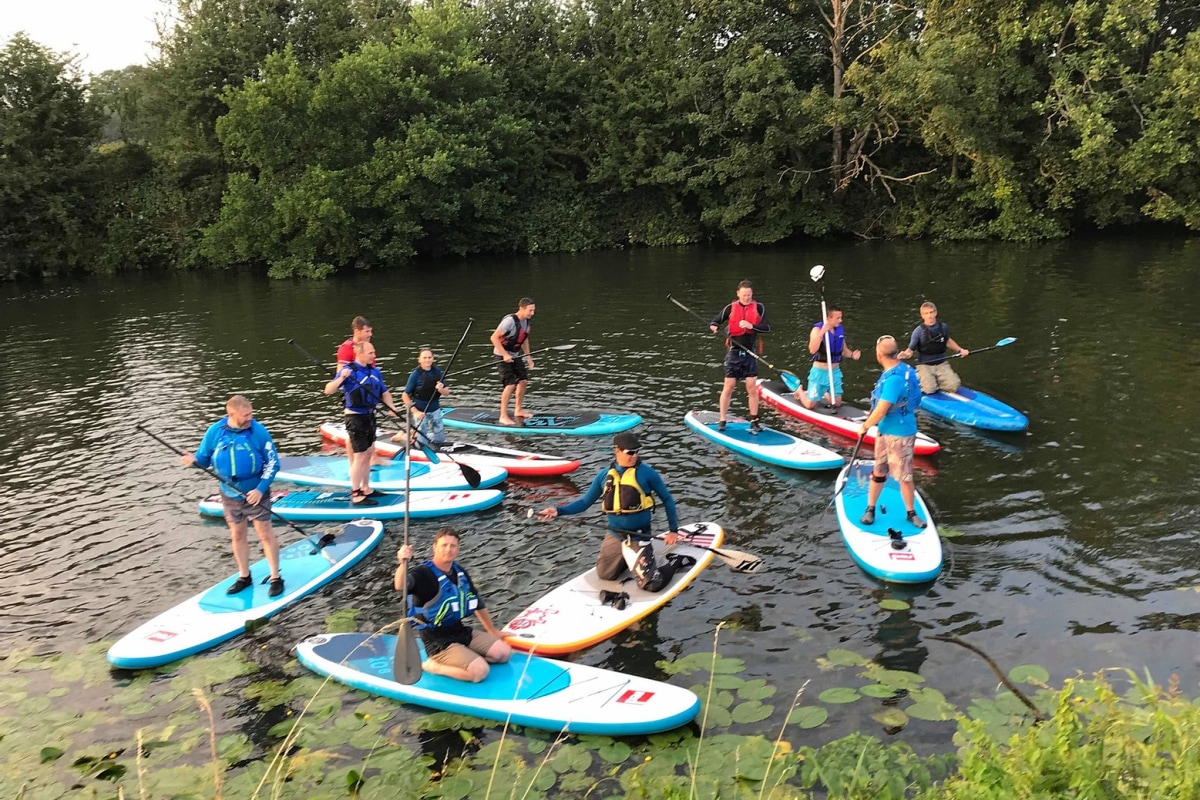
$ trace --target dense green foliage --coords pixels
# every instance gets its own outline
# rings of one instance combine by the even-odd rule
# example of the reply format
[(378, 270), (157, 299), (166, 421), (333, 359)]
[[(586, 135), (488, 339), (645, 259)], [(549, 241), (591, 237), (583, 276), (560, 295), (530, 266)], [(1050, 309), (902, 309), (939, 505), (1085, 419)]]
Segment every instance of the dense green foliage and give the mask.
[(177, 0), (176, 24), (164, 34), (155, 63), (83, 79), (70, 60), (18, 35), (0, 53), (0, 278), (61, 271), (249, 264), (280, 276), (324, 277), (346, 268), (393, 268), (419, 257), (501, 251), (536, 252), (710, 241), (749, 244), (832, 236), (1037, 240), (1108, 226), (1162, 223), (1200, 230), (1200, 113), (1198, 13), (1174, 0), (995, 0), (986, 7), (950, 0), (912, 6), (848, 0), (793, 4), (754, 0), (508, 0), (405, 2)]

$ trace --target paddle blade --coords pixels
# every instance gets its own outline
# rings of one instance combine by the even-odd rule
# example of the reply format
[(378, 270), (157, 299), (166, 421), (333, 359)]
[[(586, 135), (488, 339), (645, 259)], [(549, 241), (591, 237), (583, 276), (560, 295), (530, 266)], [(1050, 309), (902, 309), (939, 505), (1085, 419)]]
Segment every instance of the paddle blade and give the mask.
[(759, 571), (764, 565), (764, 560), (753, 554), (735, 550), (711, 549), (713, 553), (725, 563), (732, 571), (744, 574), (751, 574)]
[(1017, 341), (1016, 337), (1008, 337), (998, 341), (993, 347), (1003, 347), (1011, 344)]
[[(405, 685), (411, 685), (417, 683), (422, 675), (421, 660), (416, 638), (417, 634), (407, 618), (401, 621), (397, 636), (396, 649), (393, 655), (393, 679), (398, 683)], [(407, 563), (402, 561), (400, 567), (400, 578), (399, 585), (407, 586)], [(407, 609), (407, 590), (404, 596)]]
[(782, 370), (780, 374), (782, 381), (788, 389), (789, 391), (796, 392), (802, 385), (800, 378), (790, 371)]
[(469, 465), (454, 461), (458, 466), (464, 478), (471, 488), (476, 489), (481, 485), (481, 476), (478, 471)]

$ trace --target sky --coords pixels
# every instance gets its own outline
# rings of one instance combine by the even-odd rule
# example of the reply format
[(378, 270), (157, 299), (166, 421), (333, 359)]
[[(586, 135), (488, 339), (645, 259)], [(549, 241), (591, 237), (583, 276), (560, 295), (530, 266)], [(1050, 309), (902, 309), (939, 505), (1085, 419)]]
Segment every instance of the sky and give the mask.
[(163, 0), (0, 0), (0, 46), (6, 44), (16, 32), (24, 30), (34, 41), (58, 51), (70, 51), (79, 54), (83, 73), (97, 73), (130, 65), (146, 63), (153, 51), (151, 44), (157, 37), (154, 18), (174, 5)]

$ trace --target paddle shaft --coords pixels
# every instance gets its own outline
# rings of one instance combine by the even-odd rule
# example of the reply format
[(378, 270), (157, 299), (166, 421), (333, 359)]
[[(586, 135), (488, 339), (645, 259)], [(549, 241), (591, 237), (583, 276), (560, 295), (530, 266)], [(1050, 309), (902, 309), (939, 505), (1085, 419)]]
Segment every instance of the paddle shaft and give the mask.
[[(318, 550), (328, 543), (323, 536), (321, 540), (312, 539), (310, 533), (300, 528), (271, 509), (269, 513), (281, 522), (304, 537)], [(140, 424), (135, 429), (147, 435), (173, 452), (179, 455), (187, 455), (184, 451), (167, 442)], [(245, 500), (246, 496), (238, 487), (209, 468), (197, 467), (234, 491)]]
[[(827, 368), (829, 379), (829, 394), (831, 406), (836, 405), (836, 401), (833, 366), (833, 357), (829, 332), (827, 330), (824, 334), (824, 343), (826, 348), (827, 362)], [(821, 323), (824, 328), (828, 317), (827, 306), (824, 291), (824, 284), (823, 279), (818, 281), (818, 285), (821, 302)]]
[(825, 511), (832, 507), (838, 496), (845, 487), (848, 482), (853, 471), (858, 452), (867, 432), (863, 431), (859, 435), (851, 455), (846, 475), (846, 479), (836, 490), (828, 506), (826, 506)]
[[(749, 349), (735, 343), (731, 343), (730, 348), (735, 347), (742, 352), (752, 357), (760, 363), (777, 372), (782, 375), (790, 376), (798, 382), (799, 378), (793, 372), (779, 368), (769, 362), (764, 358)], [(668, 293), (667, 299), (697, 319), (707, 327), (711, 328), (711, 322), (705, 319), (672, 296)], [(721, 333), (717, 332), (712, 332), (719, 337)]]
[(293, 339), (288, 339), (288, 342), (294, 346), (301, 354), (319, 368), (332, 377), (336, 377), (336, 369), (328, 366), (323, 362), (319, 360)]
[[(1008, 337), (999, 341), (993, 345), (969, 351), (969, 355), (973, 355), (979, 353), (1004, 347), (1015, 342), (1017, 339), (1014, 337)], [(961, 352), (946, 357), (946, 359), (963, 357)]]
[[(455, 375), (461, 375), (466, 373), (488, 368), (494, 368), (498, 362), (493, 361), (460, 370), (454, 373), (448, 373), (445, 377), (451, 377)], [(568, 350), (576, 348), (576, 344), (566, 344), (562, 345), (551, 346), (532, 351), (526, 355), (530, 356), (547, 352), (553, 350)]]
[[(400, 582), (403, 589), (402, 595), (405, 617), (400, 620), (397, 635), (396, 649), (393, 655), (393, 677), (396, 682), (406, 685), (415, 684), (421, 677), (421, 662), (414, 631), (408, 619), (407, 559), (400, 559)], [(403, 522), (403, 544), (406, 549), (409, 544), (409, 533), (411, 486), (411, 458), (406, 458), (405, 473), (405, 502)], [(411, 414), (405, 414), (405, 436), (408, 441), (412, 440)]]

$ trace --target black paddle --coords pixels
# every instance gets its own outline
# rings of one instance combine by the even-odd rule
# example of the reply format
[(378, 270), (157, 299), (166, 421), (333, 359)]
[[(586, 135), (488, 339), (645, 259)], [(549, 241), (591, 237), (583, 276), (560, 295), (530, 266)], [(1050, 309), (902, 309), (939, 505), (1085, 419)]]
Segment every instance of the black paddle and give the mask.
[[(973, 350), (969, 350), (967, 354), (971, 355), (1007, 346), (1017, 341), (1016, 337), (1007, 337), (998, 341), (993, 345)], [(948, 359), (962, 357), (962, 353), (956, 353), (946, 357)]]
[[(398, 683), (405, 685), (417, 684), (422, 675), (421, 659), (416, 639), (416, 632), (410, 623), (408, 615), (407, 558), (400, 561), (400, 583), (403, 588), (403, 602), (405, 617), (400, 620), (395, 651), (393, 655), (393, 679)], [(409, 543), (409, 531), (411, 484), (411, 458), (407, 458), (405, 470), (405, 505), (403, 523), (403, 544), (406, 548)], [(405, 415), (405, 437), (411, 439), (411, 415)]]
[(840, 486), (836, 490), (830, 502), (823, 511), (827, 512), (829, 508), (833, 506), (837, 498), (851, 478), (858, 452), (866, 434), (866, 431), (862, 431), (859, 435), (853, 450), (846, 473), (846, 478)]
[[(461, 375), (466, 373), (488, 368), (495, 368), (497, 362), (494, 360), (489, 362), (471, 367), (466, 368), (453, 373), (447, 373), (445, 377), (451, 377), (455, 375)], [(533, 351), (526, 355), (530, 356), (543, 353), (554, 350), (563, 351), (574, 349), (577, 345), (573, 343), (546, 347)]]
[[(764, 565), (764, 560), (753, 554), (735, 550), (712, 548), (696, 544), (689, 541), (686, 532), (681, 532), (680, 537), (681, 541), (691, 547), (704, 550), (712, 553), (728, 566), (732, 571), (745, 574), (757, 573)], [(533, 509), (529, 507), (526, 514), (527, 518), (533, 517), (535, 513)], [(600, 526), (587, 523), (579, 522), (587, 527), (595, 528)], [(660, 539), (664, 538), (664, 533), (654, 537)], [(566, 524), (568, 520), (560, 520), (559, 524)], [(602, 529), (607, 533), (611, 531), (606, 527)]]
[[(800, 386), (800, 379), (795, 373), (777, 367), (759, 355), (739, 345), (734, 344), (738, 349), (754, 358), (760, 363), (780, 374), (783, 378), (786, 385), (793, 391)], [(667, 299), (697, 319), (707, 327), (710, 327), (710, 322), (704, 319), (698, 314), (677, 300), (672, 295), (668, 294)], [(720, 336), (719, 331), (715, 335)]]
[[(306, 538), (314, 547), (310, 554), (315, 554), (322, 548), (336, 540), (336, 534), (327, 532), (323, 534), (319, 540), (312, 539), (310, 533), (299, 527), (280, 515), (272, 509), (270, 513), (281, 522)], [(165, 447), (178, 455), (185, 455), (185, 452), (167, 442), (140, 424), (135, 429), (145, 434), (161, 444)], [(236, 486), (209, 468), (199, 468), (203, 471), (234, 491), (244, 499), (246, 495), (239, 490)]]

